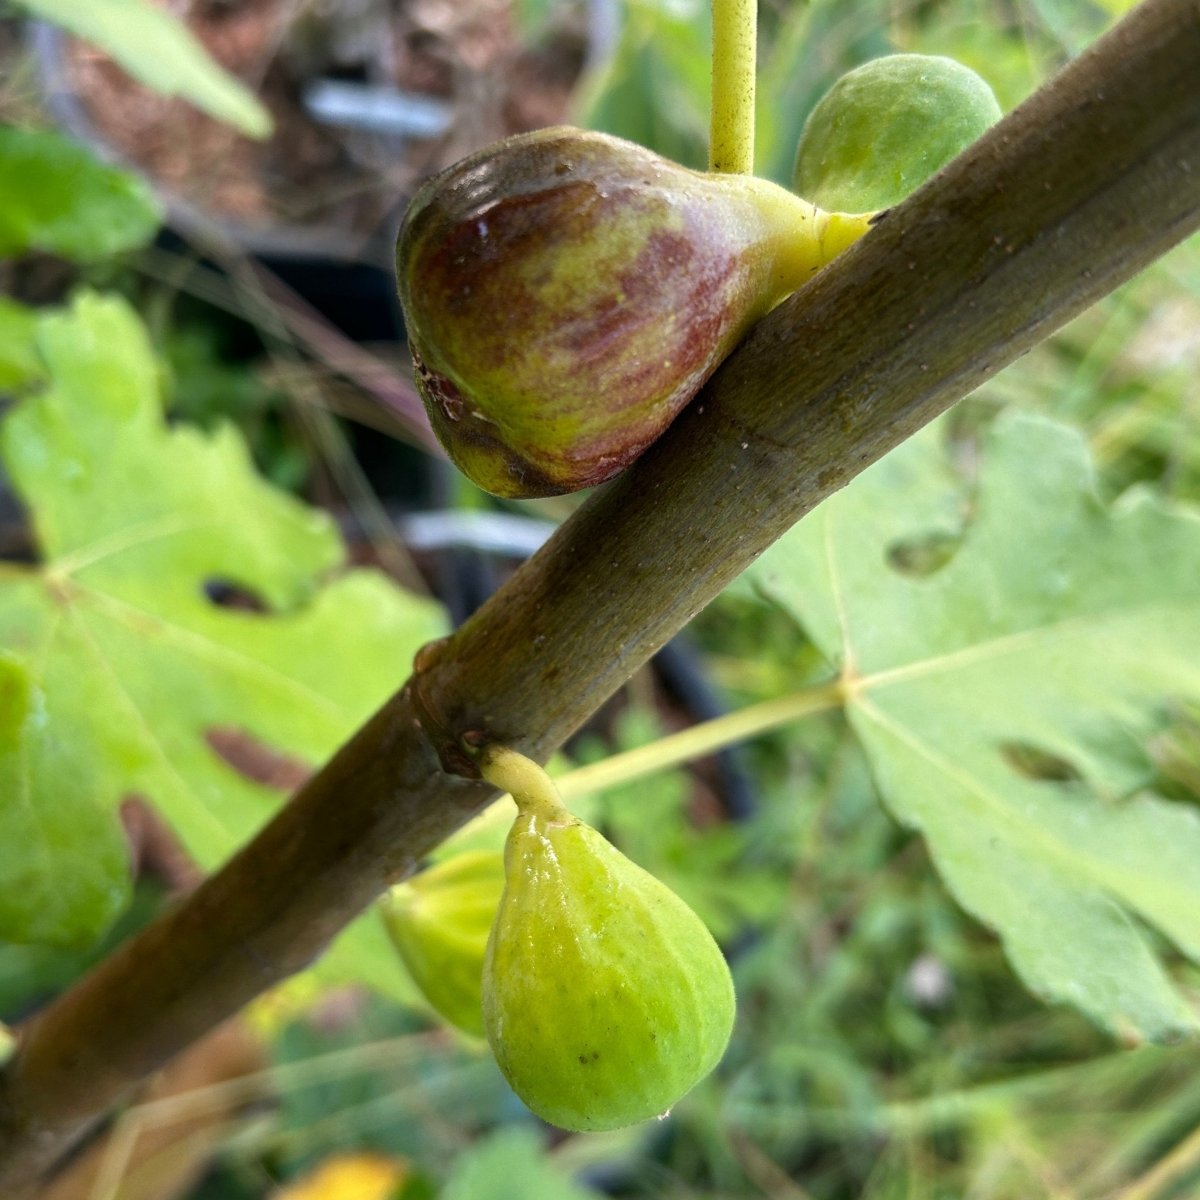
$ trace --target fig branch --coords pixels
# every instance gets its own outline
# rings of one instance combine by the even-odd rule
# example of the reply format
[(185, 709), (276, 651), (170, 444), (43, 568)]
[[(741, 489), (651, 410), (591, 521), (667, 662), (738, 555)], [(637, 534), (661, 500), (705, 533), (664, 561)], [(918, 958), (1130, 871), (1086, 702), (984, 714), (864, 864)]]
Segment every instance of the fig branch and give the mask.
[(1200, 0), (1147, 0), (1107, 35), (753, 329), (697, 398), (626, 474), (592, 496), (546, 547), (449, 641), (421, 656), (418, 671), (230, 862), (21, 1030), (18, 1048), (0, 1075), (0, 1193), (11, 1200), (36, 1189), (38, 1176), (95, 1120), (150, 1072), (265, 989), (311, 962), (344, 925), (494, 796), (461, 741), (476, 731), (540, 762), (763, 549), (820, 501), (970, 390), (1200, 226)]

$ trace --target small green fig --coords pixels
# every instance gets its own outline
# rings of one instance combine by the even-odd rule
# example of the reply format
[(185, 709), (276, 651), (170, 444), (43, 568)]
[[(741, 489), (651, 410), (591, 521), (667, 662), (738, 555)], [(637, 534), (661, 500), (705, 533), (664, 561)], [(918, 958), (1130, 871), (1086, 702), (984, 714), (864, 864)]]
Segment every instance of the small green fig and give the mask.
[(385, 927), (405, 966), (433, 1009), (450, 1023), (466, 1032), (482, 1037), (481, 978), (487, 942), (504, 886), (504, 857), (497, 851), (475, 851), (456, 855), (432, 866), (390, 890), (382, 905)]
[(490, 773), (484, 775), (511, 790), (520, 811), (505, 848), (506, 884), (487, 949), (483, 977), (483, 1007), (486, 1035), (502, 1072), (529, 1109), (565, 1130), (611, 1130), (664, 1114), (719, 1062), (730, 1036), (736, 1008), (732, 980), (721, 951), (699, 917), (667, 887), (625, 857), (592, 828), (570, 815), (552, 788), (523, 788), (521, 779)]
[(804, 127), (797, 150), (793, 180), (794, 189), (822, 206), (860, 211), (885, 209), (898, 203), (985, 132), (1003, 114), (988, 84), (969, 68), (950, 58), (915, 54), (900, 54), (877, 58), (843, 75), (815, 106)]
[(558, 126), (505, 140), (457, 163), (422, 186), (409, 207), (397, 243), (397, 275), (418, 385), (434, 430), (455, 463), (484, 490), (510, 497), (553, 495), (597, 484), (624, 468), (656, 439), (753, 323), (866, 230), (866, 218), (824, 213), (776, 184), (748, 176), (695, 173), (628, 141)]

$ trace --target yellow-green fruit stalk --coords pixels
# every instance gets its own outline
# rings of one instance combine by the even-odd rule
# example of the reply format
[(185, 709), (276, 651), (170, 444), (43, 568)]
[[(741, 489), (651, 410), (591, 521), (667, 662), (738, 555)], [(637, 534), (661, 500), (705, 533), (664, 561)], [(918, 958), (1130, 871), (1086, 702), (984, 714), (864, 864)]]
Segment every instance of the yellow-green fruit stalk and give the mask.
[(397, 244), (398, 279), (418, 386), (437, 435), (456, 464), (481, 487), (500, 496), (556, 495), (599, 483), (624, 468), (656, 439), (753, 323), (867, 229), (867, 218), (827, 214), (775, 184), (754, 177), (693, 172), (632, 143), (606, 135), (558, 127), (509, 138), (454, 165), (422, 186), (405, 216)]
[(595, 1131), (617, 1128), (664, 1114), (717, 1064), (727, 1045), (736, 1011), (732, 980), (720, 949), (696, 914), (663, 884), (622, 855), (594, 829), (571, 816), (535, 766), (504, 750), (483, 759), (484, 776), (511, 791), (520, 811), (505, 848), (506, 885), (488, 945), (483, 974), (483, 1012), (487, 1038), (505, 1077), (530, 1110), (561, 1129)]
[(481, 981), (486, 946), (504, 886), (504, 860), (498, 851), (475, 851), (455, 855), (391, 889), (381, 906), (387, 932), (415, 983), (438, 1014), (463, 1031), (482, 1037)]

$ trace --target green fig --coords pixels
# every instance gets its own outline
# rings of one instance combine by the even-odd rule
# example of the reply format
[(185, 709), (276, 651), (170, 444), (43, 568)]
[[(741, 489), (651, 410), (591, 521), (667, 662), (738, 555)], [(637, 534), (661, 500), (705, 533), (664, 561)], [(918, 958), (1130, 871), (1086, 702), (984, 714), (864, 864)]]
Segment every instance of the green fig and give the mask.
[(486, 945), (504, 886), (503, 856), (497, 851), (476, 851), (459, 854), (433, 866), (391, 889), (381, 906), (387, 932), (415, 983), (438, 1015), (465, 1032), (481, 1037), (484, 1031), (481, 1004), (481, 981)]
[(875, 59), (843, 75), (817, 104), (805, 124), (797, 150), (793, 181), (794, 188), (821, 206), (863, 211), (884, 209), (898, 203), (985, 132), (1003, 114), (988, 84), (969, 68), (950, 58), (900, 53)]
[(664, 1114), (719, 1062), (730, 1036), (736, 1008), (732, 980), (721, 951), (699, 917), (667, 887), (625, 857), (594, 829), (569, 814), (546, 777), (526, 788), (520, 774), (491, 771), (485, 759), (484, 776), (512, 791), (520, 811), (505, 848), (506, 884), (487, 949), (483, 975), (483, 1010), (486, 1035), (503, 1074), (526, 1105), (544, 1120), (568, 1130), (606, 1131)]
[(656, 439), (753, 323), (867, 229), (866, 218), (824, 213), (776, 184), (748, 176), (695, 173), (628, 141), (558, 126), (504, 140), (457, 163), (422, 186), (406, 213), (397, 242), (398, 281), (418, 385), (434, 430), (454, 462), (479, 486), (500, 496), (525, 497), (565, 493), (602, 482), (625, 467)]

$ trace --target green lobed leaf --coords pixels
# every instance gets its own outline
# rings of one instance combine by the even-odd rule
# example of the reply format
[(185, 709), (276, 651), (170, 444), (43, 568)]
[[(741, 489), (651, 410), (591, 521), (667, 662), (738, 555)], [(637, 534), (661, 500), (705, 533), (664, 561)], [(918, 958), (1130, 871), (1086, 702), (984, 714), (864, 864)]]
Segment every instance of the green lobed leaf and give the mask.
[[(238, 763), (262, 751), (299, 769), (319, 765), (405, 677), (417, 646), (444, 631), (440, 609), (401, 591), (376, 571), (344, 569), (344, 550), (330, 518), (266, 484), (255, 472), (239, 435), (227, 425), (211, 435), (163, 422), (157, 364), (138, 319), (122, 301), (84, 293), (69, 308), (40, 318), (37, 339), (48, 385), (16, 406), (0, 428), (0, 454), (31, 517), (42, 559), (38, 565), (3, 563), (0, 585), (0, 936), (13, 941), (80, 944), (102, 932), (126, 900), (128, 867), (116, 807), (130, 793), (149, 799), (206, 869), (220, 862), (277, 808), (285, 793)], [(361, 962), (333, 964), (334, 974), (379, 973), (365, 958), (383, 945), (371, 917), (370, 936), (347, 935)], [(256, 596), (263, 612), (215, 604), (207, 588), (218, 581)]]
[(501, 1131), (475, 1144), (461, 1157), (443, 1193), (444, 1200), (506, 1200), (514, 1196), (535, 1197), (539, 1200), (589, 1200), (599, 1194), (575, 1181), (548, 1159), (538, 1135), (532, 1130), (515, 1128)]
[(217, 119), (230, 124), (249, 137), (266, 138), (272, 130), (271, 116), (252, 93), (239, 81), (215, 62), (183, 23), (165, 8), (147, 0), (16, 0), (26, 10), (103, 49), (135, 79), (162, 94), (180, 96)]
[(41, 368), (34, 344), (34, 334), (37, 323), (37, 314), (34, 310), (0, 295), (0, 392), (20, 389), (39, 380)]
[[(88, 263), (140, 246), (152, 238), (160, 222), (160, 207), (147, 185), (131, 174), (100, 163), (89, 151), (57, 133), (0, 127), (0, 257), (37, 250)], [(14, 305), (0, 311), (0, 346), (14, 318)]]
[(979, 137), (1002, 116), (989, 85), (966, 66), (946, 57), (899, 53), (874, 59), (842, 76), (818, 102), (806, 122), (798, 144), (793, 177), (793, 190), (829, 211), (860, 212), (883, 210), (898, 203)]
[(1200, 807), (1155, 796), (1147, 740), (1168, 724), (1174, 706), (1200, 699), (1200, 515), (1137, 493), (1108, 508), (1097, 499), (1092, 464), (1078, 435), (1046, 420), (1007, 415), (990, 432), (977, 492), (969, 497), (929, 432), (911, 440), (822, 506), (768, 552), (753, 571), (759, 585), (799, 620), (847, 683), (846, 715), (869, 757), (881, 797), (899, 820), (923, 833), (940, 873), (963, 906), (998, 932), (1017, 971), (1030, 988), (1049, 1000), (1071, 1003), (1111, 1030), (1131, 1039), (1158, 1039), (1195, 1031), (1198, 1020), (1169, 980), (1145, 926), (1152, 926), (1192, 959), (1200, 960)]

